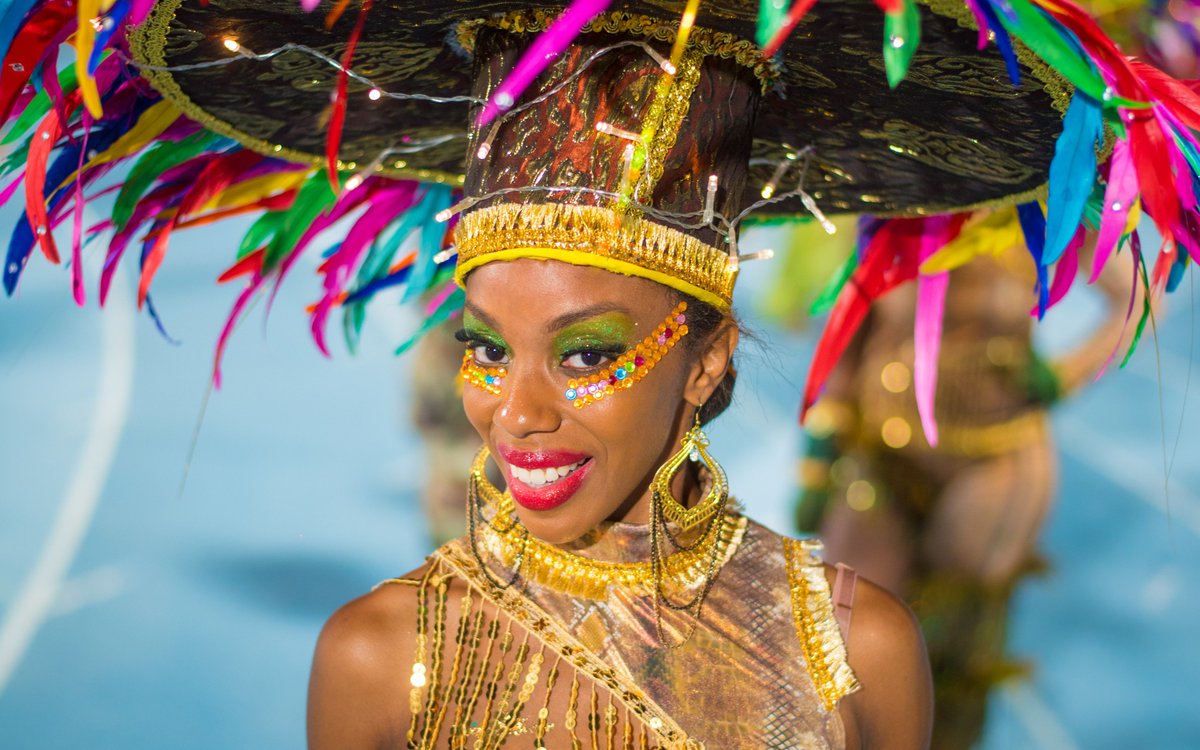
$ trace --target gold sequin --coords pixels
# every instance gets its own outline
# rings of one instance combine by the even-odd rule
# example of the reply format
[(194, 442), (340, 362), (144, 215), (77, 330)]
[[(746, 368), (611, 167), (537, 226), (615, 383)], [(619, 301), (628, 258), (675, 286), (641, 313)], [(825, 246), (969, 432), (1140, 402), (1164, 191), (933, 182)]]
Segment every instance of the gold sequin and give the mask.
[(469, 272), (486, 262), (527, 257), (559, 260), (577, 265), (592, 266), (619, 273), (647, 278), (693, 296), (722, 310), (730, 308), (737, 268), (728, 254), (678, 230), (635, 217), (622, 221), (621, 216), (611, 209), (592, 206), (545, 203), (541, 204), (503, 204), (475, 210), (463, 216), (454, 232), (458, 256), (455, 279), (461, 286)]

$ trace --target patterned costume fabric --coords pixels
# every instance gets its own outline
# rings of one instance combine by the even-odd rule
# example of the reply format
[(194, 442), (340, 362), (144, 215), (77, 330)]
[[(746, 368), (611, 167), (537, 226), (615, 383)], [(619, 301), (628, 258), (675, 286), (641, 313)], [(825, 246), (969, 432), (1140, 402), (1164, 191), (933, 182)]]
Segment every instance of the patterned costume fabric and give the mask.
[[(845, 738), (836, 703), (858, 686), (847, 664), (817, 543), (785, 539), (736, 513), (729, 515), (723, 565), (697, 619), (686, 613), (663, 613), (667, 638), (687, 639), (676, 648), (664, 648), (657, 638), (652, 596), (638, 585), (612, 584), (601, 598), (589, 598), (517, 575), (512, 587), (502, 588), (514, 570), (499, 551), (489, 551), (488, 531), (480, 534), (481, 557), (475, 557), (466, 538), (450, 542), (433, 555), (422, 580), (397, 579), (389, 583), (418, 586), (422, 606), (414, 664), (414, 685), (411, 706), (415, 716), (409, 742), (416, 747), (498, 747), (532, 743), (535, 747), (772, 748), (841, 749)], [(633, 566), (650, 558), (648, 526), (619, 523), (606, 525), (559, 551), (588, 562)]]

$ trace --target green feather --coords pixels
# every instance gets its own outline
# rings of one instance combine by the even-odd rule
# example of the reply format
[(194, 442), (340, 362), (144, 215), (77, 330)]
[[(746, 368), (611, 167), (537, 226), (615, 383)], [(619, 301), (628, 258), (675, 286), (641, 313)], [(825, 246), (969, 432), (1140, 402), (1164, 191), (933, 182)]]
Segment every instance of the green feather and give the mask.
[(114, 204), (112, 220), (117, 231), (124, 229), (131, 217), (139, 201), (162, 174), (204, 152), (217, 137), (209, 131), (202, 131), (176, 142), (168, 141), (157, 143), (140, 156), (128, 174)]
[(776, 33), (786, 20), (788, 9), (786, 0), (760, 0), (759, 10), (757, 18), (756, 39), (759, 47), (765, 47), (774, 37)]
[(809, 312), (810, 316), (818, 316), (827, 313), (833, 306), (838, 296), (858, 265), (857, 253), (851, 252), (844, 261), (824, 288), (810, 306)]
[(309, 177), (301, 187), (292, 206), (283, 214), (285, 218), (282, 227), (273, 237), (265, 252), (263, 263), (264, 272), (270, 271), (287, 256), (317, 217), (327, 208), (334, 203), (337, 197), (332, 188), (325, 170), (319, 170)]
[(264, 214), (255, 220), (242, 239), (237, 254), (237, 259), (240, 260), (269, 242), (280, 230), (287, 215), (282, 211), (272, 211)]
[(883, 56), (889, 87), (896, 88), (906, 76), (913, 56), (919, 44), (921, 31), (920, 12), (914, 0), (905, 0), (899, 12), (885, 15)]
[(449, 318), (462, 308), (465, 302), (465, 295), (462, 289), (455, 289), (422, 324), (408, 339), (399, 345), (395, 351), (395, 355), (401, 355), (409, 349), (427, 332)]

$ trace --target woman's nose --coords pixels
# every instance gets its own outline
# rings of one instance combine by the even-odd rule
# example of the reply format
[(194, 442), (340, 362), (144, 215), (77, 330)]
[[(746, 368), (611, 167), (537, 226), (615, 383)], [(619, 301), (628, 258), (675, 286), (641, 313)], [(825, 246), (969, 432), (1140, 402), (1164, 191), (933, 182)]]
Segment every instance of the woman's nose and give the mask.
[(541, 367), (510, 367), (502, 387), (501, 400), (493, 421), (512, 436), (518, 438), (537, 433), (553, 432), (561, 424), (561, 407), (568, 403), (558, 390), (552, 377)]

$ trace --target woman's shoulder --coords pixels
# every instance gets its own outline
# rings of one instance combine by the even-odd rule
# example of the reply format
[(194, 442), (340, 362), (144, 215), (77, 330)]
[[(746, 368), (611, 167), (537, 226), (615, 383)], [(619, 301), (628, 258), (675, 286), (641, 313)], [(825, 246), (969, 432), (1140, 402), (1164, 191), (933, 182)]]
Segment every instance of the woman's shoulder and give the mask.
[(841, 708), (843, 723), (847, 729), (847, 749), (885, 747), (918, 750), (928, 747), (933, 717), (933, 697), (929, 661), (918, 622), (909, 607), (884, 588), (864, 579), (859, 579), (855, 592), (847, 642), (848, 659), (862, 689), (846, 698)]
[(788, 596), (808, 670), (828, 709), (837, 708), (846, 727), (847, 748), (926, 748), (932, 713), (932, 693), (927, 656), (919, 625), (910, 608), (887, 590), (847, 568), (825, 563), (823, 545), (819, 538), (791, 538), (750, 520), (746, 533), (755, 540), (755, 556), (767, 555), (772, 547), (780, 550), (787, 573)]
[(420, 589), (435, 571), (428, 563), (406, 575), (385, 581), (369, 592), (342, 606), (326, 622), (317, 641), (309, 684), (308, 713), (309, 744), (311, 748), (375, 747), (397, 739), (396, 735), (407, 723), (405, 710), (410, 682), (404, 669), (411, 668), (417, 637), (416, 627), (421, 605)]

